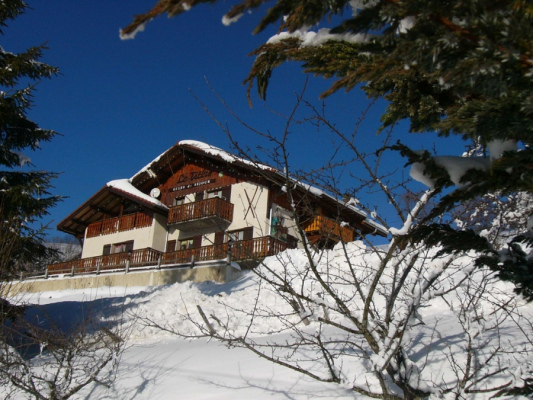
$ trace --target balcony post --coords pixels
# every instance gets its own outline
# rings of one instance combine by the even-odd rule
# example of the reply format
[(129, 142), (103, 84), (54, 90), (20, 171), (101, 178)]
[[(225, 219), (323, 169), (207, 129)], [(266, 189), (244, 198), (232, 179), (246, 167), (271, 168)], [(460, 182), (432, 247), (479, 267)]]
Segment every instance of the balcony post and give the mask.
[(161, 269), (162, 259), (162, 255), (160, 254), (159, 253), (157, 265), (157, 269)]
[(194, 268), (195, 264), (195, 257), (194, 252), (191, 257), (191, 268)]
[(125, 274), (127, 274), (129, 272), (131, 256), (132, 252), (130, 251), (128, 251), (128, 256), (126, 262), (125, 270)]
[(47, 265), (45, 272), (45, 279), (48, 279), (49, 271), (48, 266)]
[(97, 266), (96, 274), (99, 275), (100, 273), (101, 266), (100, 262)]
[(230, 238), (228, 241), (228, 250), (227, 254), (226, 263), (228, 265), (230, 265), (232, 261), (232, 252), (233, 240)]
[(75, 265), (73, 265), (71, 269), (71, 276), (74, 276), (75, 269)]

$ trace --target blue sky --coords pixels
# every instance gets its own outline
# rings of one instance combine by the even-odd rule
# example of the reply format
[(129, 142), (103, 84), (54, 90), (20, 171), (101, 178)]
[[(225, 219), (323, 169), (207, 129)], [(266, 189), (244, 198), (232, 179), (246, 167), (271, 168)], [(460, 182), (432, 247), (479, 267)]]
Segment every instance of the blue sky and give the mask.
[[(246, 55), (275, 33), (274, 29), (255, 36), (251, 35), (258, 16), (248, 15), (229, 27), (222, 25), (221, 18), (230, 5), (224, 3), (199, 7), (173, 19), (158, 18), (133, 40), (123, 41), (119, 39), (119, 28), (127, 25), (134, 15), (148, 10), (156, 0), (128, 2), (115, 0), (104, 1), (34, 0), (29, 2), (31, 9), (7, 26), (1, 44), (8, 51), (19, 52), (31, 46), (46, 42), (48, 48), (42, 61), (60, 67), (60, 76), (39, 83), (30, 117), (42, 127), (57, 130), (61, 135), (42, 145), (42, 150), (29, 155), (37, 169), (60, 172), (60, 177), (54, 183), (54, 193), (67, 197), (45, 220), (52, 228), (110, 180), (130, 177), (154, 158), (181, 139), (196, 139), (229, 150), (229, 140), (193, 97), (191, 90), (223, 123), (227, 123), (238, 142), (253, 147), (257, 144), (257, 138), (233, 120), (212, 93), (205, 80), (225, 99), (239, 116), (249, 124), (273, 133), (282, 132), (285, 122), (269, 110), (288, 115), (294, 103), (295, 95), (304, 86), (305, 76), (296, 64), (284, 66), (274, 73), (266, 103), (259, 100), (253, 91), (254, 108), (249, 108), (246, 97), (246, 88), (242, 84), (254, 60)], [(325, 146), (329, 139), (308, 127), (299, 131), (296, 127), (290, 150), (297, 167), (313, 167), (326, 158)], [(350, 130), (356, 117), (367, 101), (363, 93), (356, 90), (349, 93), (337, 93), (327, 101), (330, 116), (342, 127)], [(319, 94), (329, 86), (323, 78), (311, 78), (306, 97), (316, 102)], [(373, 113), (367, 123), (368, 134), (362, 144), (371, 146), (376, 140), (375, 130), (379, 113)]]

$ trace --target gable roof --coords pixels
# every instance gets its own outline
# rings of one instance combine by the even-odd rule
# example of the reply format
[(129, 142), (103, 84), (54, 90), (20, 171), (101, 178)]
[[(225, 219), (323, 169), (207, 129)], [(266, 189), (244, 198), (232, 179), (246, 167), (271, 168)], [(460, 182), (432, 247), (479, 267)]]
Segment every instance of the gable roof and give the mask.
[[(191, 140), (184, 140), (179, 142), (154, 159), (129, 179), (116, 180), (109, 182), (94, 195), (58, 224), (57, 228), (62, 231), (76, 235), (81, 235), (89, 224), (100, 220), (106, 215), (118, 215), (121, 205), (127, 202), (133, 202), (144, 208), (161, 213), (168, 213), (168, 207), (148, 194), (154, 188), (166, 182), (186, 161), (192, 159), (203, 158), (222, 163), (232, 164), (232, 167), (242, 170), (268, 180), (281, 187), (288, 181), (284, 173), (270, 166), (242, 158), (211, 145), (202, 142)], [(335, 207), (342, 205), (343, 214), (356, 220), (361, 230), (383, 236), (387, 236), (387, 230), (378, 223), (369, 218), (367, 214), (353, 204), (344, 203), (322, 190), (289, 177), (290, 181), (300, 193), (310, 193), (315, 199), (328, 206)]]

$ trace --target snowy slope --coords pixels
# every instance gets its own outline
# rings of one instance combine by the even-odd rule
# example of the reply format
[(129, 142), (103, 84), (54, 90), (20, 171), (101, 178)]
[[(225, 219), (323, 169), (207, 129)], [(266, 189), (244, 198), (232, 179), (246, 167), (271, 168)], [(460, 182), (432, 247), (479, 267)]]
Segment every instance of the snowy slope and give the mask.
[[(108, 399), (303, 399), (313, 398), (368, 399), (348, 389), (353, 383), (374, 384), (369, 363), (346, 355), (340, 356), (343, 380), (341, 384), (321, 383), (301, 374), (271, 363), (242, 348), (230, 348), (210, 338), (184, 339), (168, 331), (174, 331), (185, 336), (201, 335), (205, 325), (197, 308), (199, 304), (219, 334), (225, 332), (221, 325), (225, 325), (230, 336), (246, 335), (259, 344), (271, 342), (284, 343), (293, 339), (289, 327), (293, 323), (309, 336), (323, 328), (318, 322), (321, 309), (308, 310), (309, 326), (301, 324), (302, 315), (295, 313), (291, 306), (251, 272), (246, 272), (237, 281), (225, 284), (207, 283), (185, 283), (156, 288), (105, 288), (26, 295), (24, 301), (40, 305), (51, 315), (62, 315), (64, 321), (84, 310), (105, 324), (120, 320), (129, 332), (128, 348), (122, 358), (115, 383), (111, 388), (97, 386), (85, 391), (77, 398)], [(464, 301), (462, 289), (445, 298), (430, 296), (421, 308), (407, 342), (413, 351), (413, 364), (422, 369), (419, 375), (429, 390), (433, 390), (431, 383), (443, 380), (454, 382), (454, 372), (449, 360), (453, 355), (459, 363), (464, 359), (464, 335), (458, 322), (459, 303)], [(489, 285), (487, 299), (480, 307), (482, 323), (470, 324), (473, 335), (480, 344), (482, 362), (484, 344), (488, 352), (497, 344), (519, 351), (499, 360), (505, 364), (505, 373), (495, 375), (487, 384), (497, 384), (516, 378), (519, 385), (525, 363), (532, 360), (527, 336), (531, 331), (531, 318), (533, 307), (518, 300), (516, 312), (520, 311), (525, 319), (518, 325), (506, 322), (498, 328), (500, 338), (496, 340), (494, 330), (490, 330), (495, 303), (512, 301), (512, 287), (497, 280), (488, 279), (485, 284)], [(307, 260), (301, 250), (290, 250), (280, 258), (272, 257), (264, 261), (268, 271), (290, 275), (293, 283), (311, 295), (317, 291), (316, 281), (306, 274)], [(346, 267), (338, 249), (323, 254), (317, 264), (329, 270), (335, 269), (337, 278)], [(353, 262), (376, 263), (379, 259), (360, 243), (353, 243), (350, 248)], [(469, 257), (458, 259), (452, 278), (457, 282), (470, 273)], [(300, 362), (310, 371), (319, 374), (324, 372), (319, 364), (313, 363), (313, 353), (303, 349)], [(425, 279), (442, 266), (443, 260), (436, 259), (427, 266)], [(387, 354), (383, 354), (368, 361), (378, 366)], [(476, 283), (486, 279), (486, 271), (473, 272), (478, 275)], [(491, 395), (475, 394), (464, 398), (485, 399)], [(256, 312), (252, 323), (248, 316), (256, 304)], [(291, 259), (291, 271), (280, 261)], [(339, 294), (353, 290), (349, 286), (339, 289)], [(331, 330), (327, 335), (341, 338), (338, 332)], [(272, 311), (285, 317), (273, 318)], [(434, 399), (441, 398), (435, 390)]]

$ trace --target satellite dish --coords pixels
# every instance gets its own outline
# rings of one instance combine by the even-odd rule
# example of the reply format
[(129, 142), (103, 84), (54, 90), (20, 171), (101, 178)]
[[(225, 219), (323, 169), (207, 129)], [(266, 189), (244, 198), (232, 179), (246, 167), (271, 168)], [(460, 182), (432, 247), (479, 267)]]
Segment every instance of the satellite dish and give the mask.
[(150, 196), (153, 198), (157, 198), (155, 199), (159, 198), (160, 194), (161, 194), (159, 188), (155, 187), (157, 188), (153, 188), (150, 192)]

